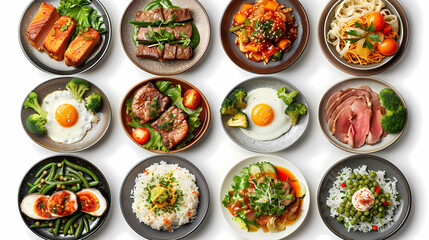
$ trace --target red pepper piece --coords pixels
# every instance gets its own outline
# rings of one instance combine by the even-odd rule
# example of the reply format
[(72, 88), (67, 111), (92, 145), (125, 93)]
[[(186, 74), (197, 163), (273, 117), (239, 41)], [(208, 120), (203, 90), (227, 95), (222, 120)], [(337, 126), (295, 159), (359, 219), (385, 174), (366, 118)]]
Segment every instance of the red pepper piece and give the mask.
[(343, 188), (346, 187), (346, 183), (342, 183), (340, 186)]
[(377, 186), (375, 190), (375, 191), (378, 195), (380, 192), (380, 188)]
[(388, 201), (387, 201), (382, 204), (385, 206), (389, 205), (388, 204)]
[(377, 229), (379, 228), (375, 225), (372, 225), (372, 229), (375, 231), (379, 230)]

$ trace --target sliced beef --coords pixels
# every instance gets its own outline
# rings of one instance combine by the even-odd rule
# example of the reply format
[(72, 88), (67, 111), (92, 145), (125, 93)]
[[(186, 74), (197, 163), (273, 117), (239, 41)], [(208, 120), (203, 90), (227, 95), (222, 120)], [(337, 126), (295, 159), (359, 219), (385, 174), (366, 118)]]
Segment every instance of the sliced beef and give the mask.
[(177, 47), (176, 54), (176, 59), (187, 60), (191, 58), (193, 54), (193, 51), (191, 47), (189, 46), (185, 48), (184, 49), (182, 45), (178, 45)]
[(348, 135), (351, 124), (350, 120), (351, 120), (353, 116), (353, 112), (350, 105), (348, 105), (342, 109), (334, 121), (333, 125), (332, 132), (336, 138), (340, 141), (344, 143), (348, 143)]
[(345, 92), (335, 99), (327, 109), (325, 112), (325, 121), (328, 122), (328, 121), (331, 116), (333, 111), (344, 101), (348, 98), (352, 96), (364, 96), (369, 106), (372, 104), (371, 95), (367, 91), (360, 89), (352, 89), (349, 91)]
[(186, 23), (182, 26), (176, 26), (173, 28), (173, 32), (175, 39), (181, 40), (184, 39), (181, 35), (180, 37), (180, 32), (182, 32), (187, 36), (190, 38), (192, 35), (193, 34), (192, 29), (192, 25), (190, 23)]
[(328, 124), (328, 129), (330, 129), (331, 131), (333, 124), (334, 120), (337, 116), (340, 111), (345, 107), (352, 104), (358, 97), (359, 96), (353, 96), (348, 98), (344, 101), (334, 110), (329, 119), (327, 122)]
[[(339, 98), (342, 94), (347, 92), (348, 91), (352, 90), (352, 88), (348, 88), (348, 89), (338, 91), (332, 94), (330, 98), (328, 100), (325, 107), (325, 114), (328, 110), (329, 106), (331, 106), (333, 102), (337, 100), (337, 98)], [(325, 118), (326, 120), (326, 117)]]
[(173, 8), (169, 9), (165, 9), (164, 8), (163, 13), (165, 17), (165, 21), (167, 21), (171, 20), (172, 16), (173, 13), (174, 15), (174, 22), (180, 22), (191, 19), (192, 18), (191, 16), (190, 9), (188, 8)]
[(143, 41), (148, 40), (149, 29), (145, 27), (140, 27), (139, 32), (138, 30), (137, 40), (139, 41)]
[(152, 22), (155, 20), (164, 20), (163, 10), (161, 7), (159, 8), (152, 9), (148, 11), (138, 11), (136, 15), (136, 21), (145, 22)]
[(351, 106), (353, 112), (353, 116), (351, 120), (351, 124), (353, 128), (353, 134), (349, 134), (349, 145), (354, 148), (358, 148), (364, 145), (370, 128), (371, 114), (371, 110), (368, 106), (366, 101), (360, 98), (353, 102)]
[(179, 143), (184, 140), (187, 136), (189, 128), (187, 120), (187, 114), (185, 113), (175, 106), (171, 106), (168, 110), (163, 113), (158, 119), (154, 121), (151, 125), (161, 136), (163, 144), (169, 149), (173, 148)]
[(166, 43), (164, 47), (164, 53), (163, 58), (167, 60), (174, 60), (176, 56), (176, 52), (178, 45), (179, 44), (170, 44)]
[(132, 105), (132, 111), (136, 116), (140, 118), (140, 123), (143, 124), (153, 119), (157, 118), (160, 114), (166, 110), (171, 101), (169, 97), (163, 94), (150, 82), (137, 90), (133, 98)]
[(139, 44), (139, 45), (136, 51), (136, 56), (143, 59), (148, 58), (160, 61), (164, 61), (163, 57), (164, 51), (165, 50), (159, 50), (157, 46), (149, 47), (149, 45), (145, 44)]
[(370, 145), (373, 145), (379, 142), (383, 136), (384, 131), (381, 125), (381, 118), (385, 115), (385, 111), (381, 104), (380, 100), (377, 93), (373, 92), (372, 89), (367, 86), (362, 86), (358, 88), (361, 89), (368, 91), (371, 94), (372, 98), (372, 110), (370, 128), (367, 139), (366, 138), (366, 143)]

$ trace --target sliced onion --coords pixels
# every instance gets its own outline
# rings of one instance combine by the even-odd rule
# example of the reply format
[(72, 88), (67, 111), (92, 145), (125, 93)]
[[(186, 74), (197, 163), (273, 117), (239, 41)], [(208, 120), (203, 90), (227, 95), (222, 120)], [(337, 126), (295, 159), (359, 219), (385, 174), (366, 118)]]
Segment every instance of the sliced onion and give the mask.
[(268, 229), (273, 232), (281, 231), (285, 230), (286, 226), (286, 219), (283, 220), (283, 222), (281, 222), (281, 218), (277, 217), (272, 217), (268, 223), (267, 226)]

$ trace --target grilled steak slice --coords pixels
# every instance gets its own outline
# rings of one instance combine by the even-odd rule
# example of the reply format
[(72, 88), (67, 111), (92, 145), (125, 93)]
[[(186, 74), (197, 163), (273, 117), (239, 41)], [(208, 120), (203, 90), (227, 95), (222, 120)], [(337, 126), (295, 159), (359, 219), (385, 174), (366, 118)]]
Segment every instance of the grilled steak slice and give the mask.
[(163, 10), (161, 7), (159, 8), (152, 9), (148, 11), (138, 11), (136, 15), (136, 21), (145, 22), (152, 22), (155, 20), (164, 20)]
[(182, 45), (178, 45), (177, 48), (176, 55), (176, 59), (187, 60), (191, 58), (193, 54), (192, 48), (189, 46), (185, 48), (184, 49)]
[(184, 26), (176, 26), (173, 28), (173, 32), (175, 39), (179, 39), (180, 40), (184, 39), (181, 35), (180, 37), (180, 32), (182, 32), (187, 36), (190, 38), (191, 37), (193, 33), (192, 29), (192, 25), (189, 23), (185, 23)]
[(169, 97), (163, 94), (150, 82), (137, 90), (133, 98), (132, 105), (132, 111), (136, 116), (140, 118), (140, 123), (143, 124), (151, 120), (156, 118), (163, 112), (164, 112), (167, 107), (171, 101)]
[(163, 57), (164, 51), (160, 51), (157, 46), (152, 47), (148, 47), (150, 46), (146, 44), (139, 44), (139, 45), (136, 51), (136, 55), (137, 57), (145, 59), (145, 58), (149, 58), (160, 61), (160, 62), (164, 61)]
[(178, 46), (178, 44), (170, 44), (166, 43), (164, 49), (164, 54), (163, 58), (167, 60), (174, 60), (176, 56), (176, 50)]
[(30, 24), (26, 32), (26, 35), (29, 41), (32, 45), (34, 47), (39, 51), (43, 50), (43, 44), (45, 39), (53, 27), (55, 23), (59, 18), (59, 14), (56, 10), (56, 8), (49, 4), (42, 2), (39, 9), (34, 18)]
[(189, 8), (180, 8), (182, 9), (176, 8), (173, 8), (169, 9), (163, 9), (163, 13), (165, 18), (165, 21), (171, 20), (172, 16), (173, 13), (174, 15), (174, 22), (180, 22), (191, 19), (192, 18), (191, 15)]
[(161, 115), (158, 119), (151, 124), (152, 128), (154, 128), (161, 136), (163, 144), (169, 149), (173, 148), (179, 143), (184, 140), (187, 136), (189, 128), (187, 120), (187, 114), (183, 112), (175, 106), (171, 106), (168, 110)]

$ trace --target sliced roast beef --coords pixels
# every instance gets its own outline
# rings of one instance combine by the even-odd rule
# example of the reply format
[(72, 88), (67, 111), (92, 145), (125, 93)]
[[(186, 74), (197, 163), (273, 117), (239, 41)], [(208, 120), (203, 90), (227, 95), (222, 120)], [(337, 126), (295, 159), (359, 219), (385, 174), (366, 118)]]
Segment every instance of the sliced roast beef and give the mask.
[(139, 44), (139, 45), (136, 51), (136, 56), (140, 58), (148, 58), (160, 61), (164, 61), (163, 56), (164, 52), (163, 50), (159, 50), (157, 46), (153, 46), (151, 47), (147, 44)]
[(162, 7), (158, 8), (157, 8), (146, 11), (138, 11), (136, 15), (136, 21), (145, 22), (152, 22), (155, 20), (165, 20), (164, 18), (163, 11)]
[(174, 14), (174, 22), (180, 22), (184, 21), (189, 20), (192, 18), (191, 15), (189, 8), (171, 8), (169, 9), (165, 9), (164, 8), (163, 13), (165, 17), (165, 21), (168, 21), (172, 19), (172, 15)]
[(348, 98), (352, 96), (364, 96), (366, 100), (369, 107), (371, 107), (372, 102), (370, 93), (367, 92), (367, 91), (360, 89), (352, 89), (349, 91), (345, 92), (335, 99), (327, 109), (325, 112), (325, 120), (327, 123), (333, 111), (344, 101)]
[(358, 97), (359, 96), (353, 96), (348, 98), (344, 101), (334, 110), (329, 119), (327, 122), (328, 124), (328, 129), (330, 129), (331, 130), (333, 125), (334, 119), (336, 119), (337, 116), (340, 111), (345, 107), (352, 104)]
[(342, 109), (334, 121), (333, 125), (332, 132), (336, 138), (340, 141), (344, 143), (348, 143), (348, 134), (351, 123), (350, 121), (353, 116), (353, 112), (350, 105), (348, 105)]
[(173, 28), (173, 32), (175, 39), (179, 39), (180, 40), (185, 39), (179, 34), (182, 32), (187, 36), (190, 38), (192, 35), (193, 34), (192, 29), (192, 25), (190, 23), (186, 23), (182, 26), (176, 26)]
[(191, 58), (193, 54), (193, 51), (191, 47), (189, 46), (185, 48), (184, 49), (182, 45), (178, 45), (177, 47), (176, 54), (176, 59), (187, 60)]
[(163, 113), (158, 119), (154, 121), (151, 125), (161, 136), (163, 144), (169, 149), (173, 148), (179, 143), (184, 140), (187, 136), (189, 128), (187, 120), (187, 114), (185, 113), (175, 106), (171, 106), (168, 110)]
[(354, 148), (358, 148), (364, 145), (370, 128), (371, 114), (371, 110), (368, 106), (366, 101), (359, 97), (351, 106), (353, 114), (353, 116), (350, 121), (352, 125), (354, 130), (352, 135), (348, 135), (349, 139), (353, 139), (352, 143), (351, 145), (349, 140), (349, 145)]
[[(329, 106), (331, 106), (333, 102), (337, 100), (337, 98), (339, 98), (342, 94), (347, 92), (351, 90), (352, 90), (352, 88), (348, 88), (348, 89), (338, 91), (332, 94), (330, 98), (328, 100), (325, 107), (325, 114), (328, 110)], [(326, 117), (325, 118), (326, 120)]]
[(166, 43), (164, 49), (164, 54), (163, 58), (167, 60), (171, 60), (175, 59), (176, 55), (176, 52), (178, 44), (170, 44)]
[(169, 97), (163, 94), (150, 82), (137, 90), (133, 98), (132, 105), (132, 111), (136, 116), (140, 118), (140, 123), (143, 124), (158, 117), (167, 108), (171, 101)]

